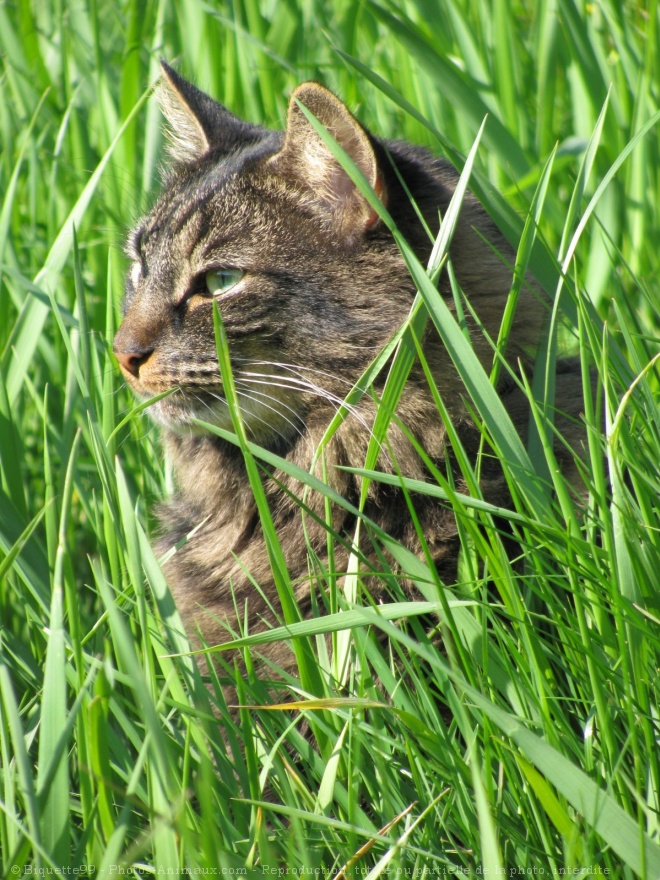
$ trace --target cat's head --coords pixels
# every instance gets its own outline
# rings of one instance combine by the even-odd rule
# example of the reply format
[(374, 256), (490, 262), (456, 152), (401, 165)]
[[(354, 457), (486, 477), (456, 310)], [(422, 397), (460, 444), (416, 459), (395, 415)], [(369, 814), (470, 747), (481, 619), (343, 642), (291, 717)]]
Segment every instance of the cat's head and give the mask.
[(127, 277), (124, 320), (114, 340), (114, 351), (128, 384), (143, 399), (175, 388), (172, 394), (151, 407), (154, 418), (174, 431), (187, 430), (195, 417), (227, 428), (230, 424), (218, 368), (212, 302), (219, 307), (226, 330), (243, 417), (251, 435), (264, 444), (300, 431), (310, 407), (335, 406), (405, 317), (413, 295), (409, 276), (377, 212), (332, 154), (301, 109), (302, 104), (324, 125), (382, 201), (387, 200), (379, 146), (332, 93), (316, 83), (302, 84), (291, 96), (285, 133), (270, 131), (240, 120), (163, 64), (161, 102), (170, 127), (174, 163), (157, 204), (130, 234), (127, 250), (132, 263)]

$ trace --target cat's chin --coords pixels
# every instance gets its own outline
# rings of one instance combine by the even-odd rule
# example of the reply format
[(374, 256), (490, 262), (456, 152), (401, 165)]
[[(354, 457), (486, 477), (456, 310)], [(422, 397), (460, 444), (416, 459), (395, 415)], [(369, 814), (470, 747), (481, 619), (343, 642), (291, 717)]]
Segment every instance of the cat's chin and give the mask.
[[(190, 402), (181, 401), (180, 395), (176, 392), (171, 396), (155, 402), (145, 410), (157, 425), (169, 433), (181, 438), (217, 436), (212, 429), (217, 428), (234, 434), (234, 427), (226, 404), (217, 402), (215, 407), (207, 406), (197, 408)], [(262, 414), (253, 412), (251, 406), (242, 410), (242, 417), (248, 437), (259, 445), (270, 448), (281, 448), (287, 445), (300, 433), (292, 422), (285, 420), (283, 424), (277, 423), (270, 423), (264, 418), (264, 414), (273, 415), (269, 409)]]
[(160, 427), (179, 436), (197, 436), (210, 435), (212, 431), (199, 422), (204, 422), (211, 426), (231, 431), (232, 429), (231, 419), (225, 405), (222, 412), (217, 412), (212, 409), (206, 408), (202, 411), (196, 411), (195, 407), (183, 405), (176, 399), (176, 393), (170, 397), (155, 402), (145, 410), (152, 420)]

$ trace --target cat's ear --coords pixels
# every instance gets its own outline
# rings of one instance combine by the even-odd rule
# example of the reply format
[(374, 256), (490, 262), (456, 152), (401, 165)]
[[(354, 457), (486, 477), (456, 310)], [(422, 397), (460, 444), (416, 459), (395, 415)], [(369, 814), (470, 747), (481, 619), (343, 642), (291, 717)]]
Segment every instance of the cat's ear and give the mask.
[(160, 61), (163, 74), (158, 91), (158, 98), (163, 112), (169, 124), (170, 151), (176, 162), (190, 163), (213, 151), (218, 154), (228, 154), (260, 140), (266, 133), (264, 129), (247, 123), (233, 115), (223, 106), (183, 78), (165, 62)]
[(273, 159), (278, 163), (283, 163), (288, 173), (293, 175), (314, 193), (325, 209), (331, 212), (343, 233), (351, 237), (363, 233), (377, 224), (379, 217), (357, 186), (328, 149), (301, 110), (299, 105), (303, 104), (328, 131), (361, 172), (381, 200), (385, 202), (385, 188), (372, 141), (367, 133), (342, 102), (322, 85), (312, 82), (299, 85), (291, 95), (283, 150)]

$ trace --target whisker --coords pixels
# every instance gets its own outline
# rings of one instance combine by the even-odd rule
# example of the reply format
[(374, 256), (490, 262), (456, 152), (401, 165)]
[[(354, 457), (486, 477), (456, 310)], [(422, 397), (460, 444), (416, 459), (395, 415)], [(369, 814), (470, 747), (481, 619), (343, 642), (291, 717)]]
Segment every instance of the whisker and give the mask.
[[(218, 414), (216, 409), (212, 406), (198, 394), (194, 394), (195, 400), (207, 409), (213, 418), (214, 420)], [(225, 407), (227, 416), (229, 414), (227, 402), (223, 397), (213, 392), (206, 390), (205, 393), (209, 394), (221, 404)], [(253, 428), (248, 424), (245, 425), (247, 431), (252, 435), (252, 440), (256, 439)], [(198, 418), (197, 414), (193, 412), (191, 415), (194, 418)]]
[[(250, 391), (255, 394), (259, 394), (270, 400), (282, 406), (287, 410), (295, 417), (306, 427), (304, 420), (297, 410), (285, 402), (285, 401), (268, 394), (264, 391), (258, 391), (252, 387), (250, 387)], [(236, 386), (244, 389), (242, 390), (247, 390), (248, 385), (251, 386), (257, 384), (249, 381), (244, 383), (240, 378), (236, 380)], [(263, 383), (271, 387), (273, 383)]]
[[(237, 393), (245, 399), (250, 400), (269, 410), (287, 422), (292, 428), (301, 438), (305, 439), (305, 435), (298, 424), (297, 425), (276, 407), (262, 401), (257, 401), (255, 395), (265, 398), (276, 403), (281, 403), (278, 399), (265, 393), (250, 389), (239, 390), (237, 384)], [(282, 405), (299, 419), (305, 429), (307, 428), (304, 420), (300, 419), (295, 411), (290, 407), (285, 404)], [(264, 424), (268, 425), (275, 430), (273, 426), (264, 419), (260, 419)], [(250, 417), (259, 418), (256, 413), (250, 412)], [(280, 434), (284, 440), (284, 435)]]
[[(213, 407), (197, 393), (194, 393), (193, 396), (196, 401), (207, 409), (211, 415), (215, 418), (216, 414)], [(205, 393), (210, 393), (220, 402), (226, 405), (226, 401), (221, 397), (210, 392)], [(191, 412), (192, 417), (199, 417), (193, 412)]]
[[(273, 433), (280, 437), (286, 444), (289, 440), (284, 434), (265, 419), (253, 412), (250, 412), (247, 419), (244, 419), (244, 424), (247, 431), (251, 434), (254, 441), (258, 443), (258, 438), (253, 424), (249, 423), (254, 420), (259, 422), (269, 429), (269, 433)], [(220, 402), (227, 406), (226, 400), (213, 392), (206, 392), (209, 393)], [(237, 395), (251, 401), (250, 396), (243, 392), (237, 390)], [(294, 430), (298, 430), (293, 424)], [(209, 407), (212, 413), (214, 411)]]
[(271, 366), (280, 369), (284, 369), (303, 377), (305, 373), (311, 373), (329, 378), (349, 388), (353, 388), (353, 383), (343, 377), (336, 374), (321, 370), (315, 369), (310, 367), (282, 362), (270, 361), (248, 361), (254, 366)]
[[(246, 388), (239, 379), (236, 384), (237, 389), (242, 388), (243, 393), (247, 396), (248, 390), (252, 400), (255, 400), (256, 395), (284, 408), (300, 423), (305, 430), (308, 430), (308, 426), (303, 418), (295, 409), (276, 397), (268, 394), (264, 391), (259, 391), (254, 388)], [(281, 410), (270, 406), (264, 403), (263, 405), (270, 409), (278, 415), (282, 416), (282, 418), (286, 418)], [(303, 437), (302, 433), (295, 423), (286, 419), (296, 430)]]
[[(291, 377), (282, 377), (282, 381), (273, 381), (275, 377), (269, 374), (255, 374), (264, 378), (256, 379), (247, 379), (244, 381), (250, 381), (264, 385), (269, 385), (273, 387), (279, 387), (289, 390), (293, 387), (300, 387), (333, 404), (335, 414), (343, 407), (352, 415), (365, 430), (369, 437), (374, 437), (373, 430), (371, 426), (366, 422), (362, 414), (354, 406), (347, 404), (344, 400), (319, 386), (309, 383), (303, 383), (302, 380), (296, 380), (297, 385), (283, 384), (291, 379)], [(379, 448), (381, 453), (385, 452), (383, 445), (379, 442)]]
[(297, 389), (309, 392), (332, 403), (337, 409), (344, 408), (360, 422), (366, 429), (370, 430), (361, 413), (353, 405), (349, 404), (342, 398), (319, 385), (292, 376), (280, 376), (276, 377), (271, 374), (264, 373), (244, 372), (240, 378), (245, 382), (268, 385), (289, 390)]

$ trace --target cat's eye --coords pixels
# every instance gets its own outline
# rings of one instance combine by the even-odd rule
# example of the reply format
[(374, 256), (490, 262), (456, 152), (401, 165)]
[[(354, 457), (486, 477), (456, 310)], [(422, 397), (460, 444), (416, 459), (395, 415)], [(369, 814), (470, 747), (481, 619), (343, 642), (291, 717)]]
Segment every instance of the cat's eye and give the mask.
[(226, 268), (215, 269), (206, 273), (205, 278), (206, 290), (213, 296), (221, 294), (227, 291), (237, 284), (242, 279), (244, 274), (242, 269)]

